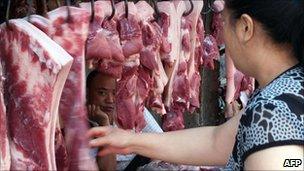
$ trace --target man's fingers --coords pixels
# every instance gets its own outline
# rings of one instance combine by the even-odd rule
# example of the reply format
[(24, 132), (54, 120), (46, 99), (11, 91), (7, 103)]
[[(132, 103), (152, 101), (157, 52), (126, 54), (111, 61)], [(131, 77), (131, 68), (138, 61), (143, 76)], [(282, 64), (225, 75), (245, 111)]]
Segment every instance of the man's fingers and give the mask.
[(92, 105), (88, 105), (88, 115), (91, 116), (92, 116)]
[(92, 106), (92, 111), (95, 112), (95, 108), (96, 108), (94, 104)]

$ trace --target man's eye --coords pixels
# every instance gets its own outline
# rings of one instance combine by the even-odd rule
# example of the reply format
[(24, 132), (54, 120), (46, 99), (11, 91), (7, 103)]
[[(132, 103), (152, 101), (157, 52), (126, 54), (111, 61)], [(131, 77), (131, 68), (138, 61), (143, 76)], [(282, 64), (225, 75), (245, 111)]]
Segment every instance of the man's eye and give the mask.
[(106, 92), (100, 91), (98, 93), (103, 96), (106, 96), (108, 94)]

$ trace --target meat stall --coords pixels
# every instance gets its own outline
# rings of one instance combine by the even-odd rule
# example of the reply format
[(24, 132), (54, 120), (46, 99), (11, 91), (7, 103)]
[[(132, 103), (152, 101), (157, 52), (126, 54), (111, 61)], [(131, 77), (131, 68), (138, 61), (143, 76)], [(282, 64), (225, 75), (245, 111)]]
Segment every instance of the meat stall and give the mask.
[[(254, 91), (254, 80), (238, 71), (225, 51), (221, 13), (224, 7), (224, 0), (179, 0), (165, 1), (149, 0), (119, 1), (109, 0), (73, 1), (45, 0), (39, 1), (9, 0), (0, 2), (1, 13), (0, 38), (0, 71), (1, 75), (0, 82), (1, 91), (0, 96), (0, 170), (98, 170), (95, 161), (90, 152), (85, 134), (88, 129), (85, 84), (86, 71), (94, 69), (117, 78), (116, 106), (117, 112), (115, 120), (120, 128), (133, 130), (140, 132), (146, 124), (143, 116), (144, 106), (158, 118), (164, 131), (171, 131), (193, 127), (212, 125), (218, 125), (233, 116), (236, 102), (245, 107), (248, 96)], [(64, 130), (60, 126), (60, 121), (64, 122)], [(180, 171), (184, 168), (176, 166)]]

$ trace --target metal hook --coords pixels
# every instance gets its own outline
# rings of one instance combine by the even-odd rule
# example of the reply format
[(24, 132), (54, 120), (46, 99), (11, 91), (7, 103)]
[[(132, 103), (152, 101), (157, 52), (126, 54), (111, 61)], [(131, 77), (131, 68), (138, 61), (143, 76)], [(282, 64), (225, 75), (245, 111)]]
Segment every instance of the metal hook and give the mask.
[(208, 4), (207, 9), (207, 11), (203, 11), (201, 12), (204, 16), (205, 15), (211, 12), (215, 12), (217, 11), (213, 9), (211, 3), (213, 3), (209, 0), (207, 0), (207, 6)]
[(33, 1), (31, 0), (27, 0), (28, 9), (27, 18), (28, 16), (28, 21), (30, 21), (30, 17), (32, 13), (32, 11)]
[(9, 29), (10, 28), (9, 21), (9, 14), (11, 2), (11, 0), (8, 0), (7, 4), (6, 15), (6, 19), (5, 23), (6, 21), (6, 25)]
[(46, 0), (42, 0), (43, 6), (43, 13), (42, 11), (43, 16), (46, 16), (47, 14), (47, 4)]
[(47, 4), (46, 0), (36, 0), (36, 4), (37, 8), (36, 7), (37, 11), (36, 10), (37, 14), (44, 16), (48, 15), (47, 14)]
[(68, 23), (71, 19), (71, 12), (69, 6), (70, 8), (71, 2), (70, 0), (66, 0), (67, 12), (67, 16), (68, 14), (67, 19), (67, 21)]
[(183, 15), (185, 17), (189, 15), (193, 10), (194, 9), (194, 5), (192, 1), (193, 0), (189, 0), (191, 5), (191, 7), (189, 11), (188, 12), (184, 12)]
[(114, 16), (116, 11), (115, 7), (114, 0), (111, 0), (112, 13), (111, 14), (108, 18), (108, 20), (111, 20)]
[(155, 16), (154, 15), (156, 21), (157, 20), (160, 18), (160, 14), (157, 4), (157, 0), (152, 0), (153, 6), (154, 6)]
[(75, 0), (75, 5), (76, 7), (80, 7), (80, 5), (79, 2), (80, 4), (79, 0)]
[(124, 0), (125, 4), (125, 17), (128, 18), (128, 12), (129, 14), (128, 7), (128, 1), (126, 0)]
[(93, 22), (94, 20), (95, 14), (95, 10), (94, 6), (95, 8), (94, 0), (91, 0), (91, 18), (90, 22)]
[(56, 0), (56, 3), (57, 7), (60, 7), (61, 5), (59, 0)]

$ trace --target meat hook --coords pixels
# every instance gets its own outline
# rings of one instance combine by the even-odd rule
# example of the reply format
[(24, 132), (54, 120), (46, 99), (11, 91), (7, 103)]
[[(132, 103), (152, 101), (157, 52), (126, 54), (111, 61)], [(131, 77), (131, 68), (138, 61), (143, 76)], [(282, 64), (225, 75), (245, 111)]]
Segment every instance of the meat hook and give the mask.
[(67, 18), (67, 22), (70, 22), (71, 18), (71, 12), (69, 6), (70, 8), (71, 2), (70, 0), (64, 0), (66, 1), (67, 15), (68, 15)]
[(156, 21), (157, 20), (160, 18), (160, 14), (157, 4), (157, 0), (152, 0), (153, 6), (154, 6), (155, 16), (154, 15)]
[(125, 4), (125, 17), (128, 18), (128, 12), (129, 14), (128, 9), (128, 0), (124, 0)]
[(111, 20), (114, 16), (116, 11), (115, 7), (114, 0), (111, 0), (112, 13), (111, 14), (108, 18), (108, 20)]
[(90, 22), (93, 22), (94, 20), (95, 14), (95, 10), (94, 6), (95, 8), (95, 4), (94, 0), (91, 0), (91, 17)]
[(193, 0), (189, 0), (191, 5), (191, 7), (189, 11), (188, 12), (184, 12), (183, 15), (185, 18), (187, 16), (193, 11), (194, 5), (192, 1)]
[(202, 10), (204, 11), (200, 12), (204, 15), (205, 15), (213, 11), (214, 12), (216, 11), (213, 9), (211, 3), (212, 5), (212, 1), (211, 0), (207, 0), (207, 8), (206, 6), (207, 10), (207, 11)]
[(43, 6), (43, 13), (42, 11), (43, 16), (47, 16), (47, 4), (46, 0), (42, 0)]
[(6, 25), (9, 29), (10, 28), (9, 21), (9, 14), (11, 2), (11, 0), (8, 0), (7, 4), (6, 15), (6, 19), (5, 23), (6, 21)]
[(75, 5), (76, 7), (80, 7), (79, 2), (80, 4), (79, 0), (75, 0)]
[[(47, 14), (47, 4), (46, 0), (36, 0), (36, 4), (37, 8), (36, 11), (37, 9), (37, 14), (40, 14), (45, 17)], [(40, 10), (39, 7), (43, 8)]]
[(32, 11), (33, 1), (31, 0), (27, 0), (28, 9), (27, 18), (28, 16), (28, 21), (30, 21), (30, 17), (32, 13)]
[(60, 7), (61, 5), (59, 0), (56, 0), (56, 3), (57, 7)]

